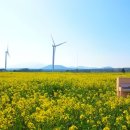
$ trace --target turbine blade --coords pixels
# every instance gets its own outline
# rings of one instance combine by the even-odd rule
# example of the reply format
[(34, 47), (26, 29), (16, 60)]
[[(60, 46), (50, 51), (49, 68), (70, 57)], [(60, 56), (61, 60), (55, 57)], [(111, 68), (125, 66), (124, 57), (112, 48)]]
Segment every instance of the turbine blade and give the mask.
[(52, 40), (54, 46), (55, 44), (52, 34), (51, 37)]
[(67, 42), (65, 42), (55, 45), (56, 47), (66, 43)]

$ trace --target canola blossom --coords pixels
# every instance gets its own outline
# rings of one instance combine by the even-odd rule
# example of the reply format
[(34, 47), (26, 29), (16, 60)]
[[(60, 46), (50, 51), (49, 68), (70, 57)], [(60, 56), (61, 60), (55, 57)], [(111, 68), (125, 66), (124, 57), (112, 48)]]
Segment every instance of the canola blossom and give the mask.
[(35, 72), (31, 73), (17, 72), (1, 72), (0, 75), (0, 130), (130, 130), (130, 97), (125, 98), (116, 96), (116, 78), (120, 76), (125, 77), (130, 77), (130, 73), (48, 73), (41, 73)]

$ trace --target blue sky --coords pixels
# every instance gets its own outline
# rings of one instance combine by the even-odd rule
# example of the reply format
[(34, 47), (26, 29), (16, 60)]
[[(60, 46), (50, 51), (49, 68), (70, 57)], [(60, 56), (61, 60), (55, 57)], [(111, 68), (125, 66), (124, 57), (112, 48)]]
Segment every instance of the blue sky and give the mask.
[(5, 51), (8, 45), (10, 56), (8, 59), (8, 67), (27, 67), (33, 64), (38, 64), (42, 66), (47, 65), (52, 63), (52, 45), (51, 34), (52, 34), (56, 44), (66, 41), (67, 43), (61, 46), (57, 47), (56, 51), (56, 55), (55, 64), (59, 64), (67, 66), (77, 66), (100, 67), (106, 66), (119, 67), (130, 67), (130, 0), (6, 0), (2, 1), (0, 1), (0, 67), (4, 67), (4, 57)]

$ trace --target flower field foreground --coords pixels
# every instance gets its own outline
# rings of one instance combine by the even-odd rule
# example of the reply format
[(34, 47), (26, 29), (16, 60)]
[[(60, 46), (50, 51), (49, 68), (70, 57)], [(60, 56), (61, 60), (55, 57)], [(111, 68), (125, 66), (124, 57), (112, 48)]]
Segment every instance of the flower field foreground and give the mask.
[(110, 130), (108, 129), (117, 130), (125, 130), (130, 129), (130, 97), (124, 98), (123, 97), (119, 98), (116, 95), (116, 78), (120, 76), (126, 77), (130, 77), (130, 73), (123, 74), (121, 73), (12, 73), (5, 73), (0, 73), (0, 130)]

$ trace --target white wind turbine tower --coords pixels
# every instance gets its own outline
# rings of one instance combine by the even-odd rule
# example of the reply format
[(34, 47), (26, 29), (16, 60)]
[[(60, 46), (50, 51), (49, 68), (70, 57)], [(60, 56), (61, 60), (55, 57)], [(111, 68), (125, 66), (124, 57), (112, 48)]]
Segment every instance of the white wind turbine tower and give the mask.
[(51, 34), (51, 36), (53, 44), (52, 45), (53, 49), (52, 62), (52, 71), (54, 71), (55, 56), (56, 48), (56, 47), (61, 45), (65, 43), (67, 42), (64, 42), (56, 45), (52, 36)]
[(9, 56), (8, 46), (7, 49), (5, 52), (5, 72), (7, 69), (7, 56)]

